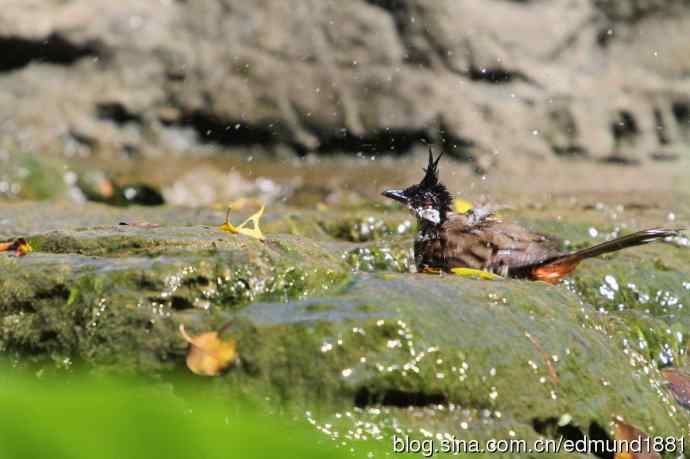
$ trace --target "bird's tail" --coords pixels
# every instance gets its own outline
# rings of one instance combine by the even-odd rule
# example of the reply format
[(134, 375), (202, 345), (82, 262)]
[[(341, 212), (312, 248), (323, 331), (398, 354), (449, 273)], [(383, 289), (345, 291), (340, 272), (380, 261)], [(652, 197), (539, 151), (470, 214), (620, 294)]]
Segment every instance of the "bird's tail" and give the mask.
[(673, 229), (653, 228), (640, 231), (608, 241), (598, 244), (594, 246), (576, 251), (569, 254), (564, 257), (566, 259), (570, 258), (578, 261), (631, 247), (647, 244), (656, 240), (671, 237), (679, 236), (682, 229)]
[(545, 261), (532, 270), (532, 276), (536, 279), (552, 283), (556, 283), (564, 276), (574, 270), (577, 265), (584, 259), (595, 257), (608, 253), (618, 251), (627, 248), (646, 244), (664, 238), (679, 236), (684, 229), (675, 229), (653, 228), (640, 231), (573, 252), (563, 254)]

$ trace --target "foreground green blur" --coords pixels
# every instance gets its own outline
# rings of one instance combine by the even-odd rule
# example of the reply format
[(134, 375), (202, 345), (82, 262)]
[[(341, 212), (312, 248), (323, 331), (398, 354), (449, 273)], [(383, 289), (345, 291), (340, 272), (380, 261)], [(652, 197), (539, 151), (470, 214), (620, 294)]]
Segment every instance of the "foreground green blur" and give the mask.
[(322, 436), (305, 423), (257, 414), (251, 409), (208, 397), (187, 395), (178, 396), (169, 384), (151, 384), (138, 381), (69, 376), (58, 380), (16, 375), (6, 369), (0, 369), (0, 405), (2, 409), (0, 420), (0, 459), (49, 458), (57, 459), (188, 458), (211, 459), (283, 457), (320, 458), (365, 457), (368, 451), (350, 452), (350, 448), (337, 448), (334, 442)]

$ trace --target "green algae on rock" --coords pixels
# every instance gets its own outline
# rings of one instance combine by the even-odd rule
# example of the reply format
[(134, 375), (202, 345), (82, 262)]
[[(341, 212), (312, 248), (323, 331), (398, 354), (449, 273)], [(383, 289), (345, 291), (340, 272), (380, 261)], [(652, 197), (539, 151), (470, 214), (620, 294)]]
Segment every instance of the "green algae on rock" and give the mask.
[[(653, 432), (668, 434), (682, 432), (689, 416), (678, 411), (666, 392), (655, 365), (633, 349), (619, 346), (615, 335), (609, 336), (596, 319), (597, 313), (567, 289), (517, 281), (490, 283), (447, 276), (381, 275), (357, 275), (346, 290), (287, 303), (254, 303), (240, 312), (247, 325), (235, 335), (243, 346), (244, 369), (227, 375), (232, 387), (264, 387), (277, 398), (307, 405), (316, 393), (321, 403), (330, 402), (337, 412), (311, 416), (320, 426), (330, 425), (329, 432), (335, 439), (349, 436), (365, 423), (381, 436), (404, 432), (420, 438), (452, 435), (458, 438), (511, 438), (511, 434), (534, 440), (547, 431), (550, 421), (568, 414), (570, 427), (585, 433), (595, 428), (607, 432), (612, 414), (623, 415), (631, 422), (650, 427)], [(542, 355), (525, 335), (525, 331), (537, 338), (558, 372), (560, 384), (553, 383)], [(315, 307), (327, 303), (330, 308)]]
[[(267, 397), (272, 405), (302, 413), (326, 435), (339, 440), (386, 439), (393, 433), (429, 438), (534, 438), (558, 434), (561, 422), (573, 432), (610, 431), (611, 415), (618, 415), (656, 435), (678, 434), (688, 422), (687, 413), (678, 410), (658, 375), (659, 350), (672, 343), (678, 333), (687, 336), (687, 316), (678, 304), (687, 304), (687, 248), (659, 244), (584, 263), (565, 286), (554, 287), (520, 281), (489, 282), (446, 276), (408, 274), (411, 242), (407, 230), (398, 235), (394, 222), (405, 223), (401, 213), (381, 214), (369, 209), (366, 214), (388, 221), (387, 230), (364, 242), (343, 241), (320, 225), (325, 213), (275, 207), (266, 216), (267, 243), (219, 232), (214, 226), (222, 221), (220, 212), (163, 207), (152, 209), (115, 209), (89, 204), (82, 207), (13, 204), (11, 227), (2, 229), (8, 237), (27, 234), (36, 251), (20, 260), (0, 256), (0, 345), (18, 365), (31, 361), (63, 368), (77, 363), (157, 374), (182, 367), (185, 344), (176, 329), (183, 322), (190, 333), (213, 329), (229, 323), (241, 357), (239, 365), (215, 381), (213, 388), (227, 396)], [(532, 210), (524, 218), (536, 229), (555, 229), (574, 245), (589, 244), (589, 227), (613, 231), (604, 219), (590, 224), (587, 214), (564, 224), (545, 211)], [(524, 334), (532, 335), (549, 355), (560, 382), (553, 382), (543, 355)], [(134, 220), (161, 224), (156, 229), (116, 223)], [(354, 222), (362, 213), (345, 211), (338, 218)], [(652, 353), (638, 346), (640, 333)], [(41, 219), (29, 215), (38, 209)], [(616, 279), (616, 291), (607, 276)], [(685, 341), (678, 341), (678, 356)]]
[[(215, 232), (197, 240), (189, 238), (192, 233), (203, 234), (200, 228), (169, 228), (156, 231), (132, 230), (130, 236), (115, 227), (78, 232), (53, 232), (31, 238), (44, 251), (56, 247), (70, 253), (37, 253), (22, 264), (6, 258), (0, 259), (4, 275), (0, 281), (0, 309), (3, 315), (3, 333), (0, 342), (4, 350), (26, 357), (44, 355), (59, 360), (66, 356), (96, 364), (111, 363), (147, 367), (170, 367), (170, 352), (177, 350), (179, 337), (175, 336), (175, 315), (206, 312), (210, 318), (220, 310), (235, 310), (253, 301), (272, 300), (285, 301), (336, 287), (348, 278), (347, 270), (336, 255), (332, 255), (310, 241), (290, 236), (277, 237), (265, 243), (246, 238), (227, 237)], [(136, 255), (122, 256), (132, 245), (138, 246)], [(122, 239), (131, 243), (122, 249)], [(68, 249), (62, 244), (69, 241)]]
[(401, 243), (377, 243), (356, 247), (346, 251), (343, 255), (343, 259), (356, 271), (370, 272), (379, 271), (408, 272), (414, 267), (414, 261), (412, 251), (409, 247), (412, 242), (406, 240)]
[[(687, 360), (686, 351), (690, 329), (690, 319), (687, 310), (690, 305), (690, 291), (687, 272), (681, 270), (690, 264), (690, 250), (681, 248), (650, 246), (635, 252), (631, 251), (612, 258), (589, 264), (587, 269), (576, 274), (570, 284), (580, 297), (603, 313), (611, 316), (609, 322), (614, 330), (617, 322), (623, 322), (628, 326), (624, 328), (629, 334), (621, 337), (660, 366), (683, 363)], [(663, 259), (672, 269), (659, 267), (658, 259)]]

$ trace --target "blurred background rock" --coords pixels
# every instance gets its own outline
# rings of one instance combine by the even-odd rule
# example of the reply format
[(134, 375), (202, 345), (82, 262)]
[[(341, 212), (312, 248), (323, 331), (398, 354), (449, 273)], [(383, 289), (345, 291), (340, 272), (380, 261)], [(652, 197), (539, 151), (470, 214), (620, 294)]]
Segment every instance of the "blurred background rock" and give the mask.
[(5, 0), (0, 11), (0, 146), (5, 149), (75, 156), (127, 157), (202, 156), (214, 151), (292, 155), (343, 153), (368, 156), (388, 151), (398, 156), (423, 147), (421, 140), (444, 146), (447, 152), (483, 172), (513, 162), (554, 161), (565, 158), (633, 164), (675, 160), (690, 152), (690, 0), (297, 0), (161, 0), (157, 1), (53, 0)]

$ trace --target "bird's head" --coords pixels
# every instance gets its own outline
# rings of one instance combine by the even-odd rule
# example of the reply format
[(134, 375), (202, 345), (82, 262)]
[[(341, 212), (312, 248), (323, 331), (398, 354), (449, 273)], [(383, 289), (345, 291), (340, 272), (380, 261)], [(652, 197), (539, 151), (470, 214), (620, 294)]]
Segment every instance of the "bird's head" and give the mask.
[(429, 155), (428, 164), (425, 170), (425, 174), (420, 183), (401, 190), (392, 189), (384, 191), (382, 195), (405, 204), (420, 222), (428, 222), (436, 225), (440, 225), (445, 221), (447, 213), (451, 211), (452, 198), (446, 187), (439, 182), (438, 163), (444, 153), (441, 153), (434, 159), (432, 150), (429, 147)]

